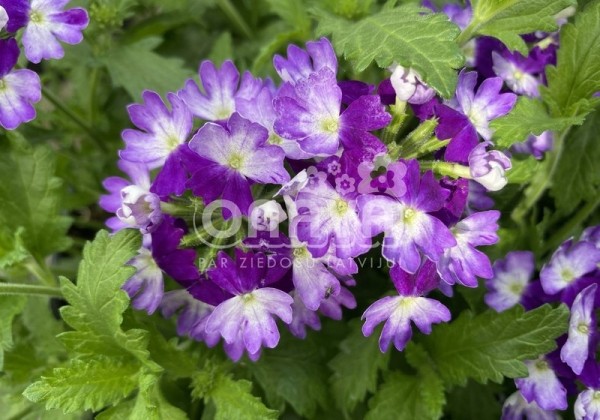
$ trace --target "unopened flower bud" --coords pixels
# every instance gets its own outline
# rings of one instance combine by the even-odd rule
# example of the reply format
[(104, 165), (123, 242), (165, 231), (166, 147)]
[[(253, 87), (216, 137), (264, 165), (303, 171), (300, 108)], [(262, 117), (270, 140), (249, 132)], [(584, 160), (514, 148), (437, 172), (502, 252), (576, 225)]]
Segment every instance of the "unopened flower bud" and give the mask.
[(136, 227), (141, 229), (143, 233), (150, 233), (156, 228), (162, 219), (162, 214), (160, 204), (160, 198), (155, 194), (151, 193), (144, 189), (136, 185), (130, 185), (121, 190), (122, 205), (116, 212), (117, 217), (131, 227)]
[(391, 83), (396, 93), (398, 100), (411, 103), (412, 104), (422, 104), (427, 102), (435, 96), (435, 91), (422, 82), (419, 75), (414, 70), (405, 68), (399, 65), (392, 69), (392, 74), (390, 78)]
[(274, 231), (280, 223), (287, 219), (287, 216), (280, 204), (273, 200), (271, 200), (263, 204), (254, 208), (251, 213), (250, 220), (252, 227), (258, 231)]
[(0, 32), (5, 27), (8, 22), (9, 18), (7, 13), (5, 9), (1, 6), (0, 7)]
[(470, 172), (472, 179), (484, 186), (489, 191), (500, 191), (508, 182), (505, 171), (511, 168), (511, 162), (509, 158), (501, 152), (496, 150), (486, 151), (486, 148), (489, 143), (481, 143), (473, 149), (468, 158), (469, 162)]

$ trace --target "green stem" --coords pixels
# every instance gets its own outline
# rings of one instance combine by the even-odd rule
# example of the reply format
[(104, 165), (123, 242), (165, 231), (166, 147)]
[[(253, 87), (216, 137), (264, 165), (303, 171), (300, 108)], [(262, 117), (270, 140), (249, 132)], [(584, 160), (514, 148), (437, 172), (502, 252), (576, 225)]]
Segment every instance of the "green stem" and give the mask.
[(432, 170), (436, 173), (443, 176), (448, 176), (454, 178), (462, 178), (471, 179), (470, 170), (468, 166), (460, 165), (460, 164), (441, 161), (421, 161), (420, 164), (422, 170)]
[(55, 276), (45, 264), (40, 264), (32, 255), (25, 264), (26, 269), (38, 280), (48, 286), (53, 287), (57, 285), (57, 281)]
[(252, 31), (241, 15), (236, 8), (231, 2), (230, 0), (217, 0), (218, 5), (224, 13), (231, 21), (247, 38), (252, 39), (255, 37)]
[(473, 19), (469, 25), (460, 33), (456, 40), (456, 41), (461, 47), (467, 44), (475, 34), (478, 28), (479, 24), (479, 22), (474, 19)]
[(591, 215), (595, 212), (596, 208), (600, 205), (600, 196), (595, 199), (595, 200), (588, 202), (574, 215), (570, 218), (568, 222), (555, 232), (545, 243), (542, 249), (543, 254), (555, 249), (567, 238), (572, 235), (573, 231)]
[(62, 102), (56, 95), (47, 89), (43, 88), (42, 91), (44, 97), (50, 102), (59, 110), (67, 116), (77, 125), (85, 131), (99, 148), (103, 151), (107, 151), (105, 143), (99, 138), (94, 130), (79, 116), (72, 111), (65, 105)]
[(63, 297), (62, 293), (60, 289), (56, 287), (52, 287), (35, 285), (22, 284), (8, 283), (0, 283), (0, 295), (19, 295), (38, 296), (42, 296)]

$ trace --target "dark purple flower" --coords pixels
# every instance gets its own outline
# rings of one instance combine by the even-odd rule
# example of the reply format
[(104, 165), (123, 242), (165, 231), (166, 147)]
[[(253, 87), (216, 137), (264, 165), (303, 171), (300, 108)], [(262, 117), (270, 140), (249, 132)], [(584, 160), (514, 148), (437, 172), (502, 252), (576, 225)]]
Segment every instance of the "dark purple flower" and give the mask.
[(89, 20), (86, 10), (82, 8), (75, 8), (64, 11), (63, 9), (70, 0), (31, 0), (28, 12), (28, 20), (23, 35), (24, 53), (28, 60), (34, 63), (39, 63), (45, 59), (61, 59), (64, 55), (64, 51), (59, 41), (69, 44), (79, 44), (83, 39), (82, 31), (87, 27)]
[(485, 296), (485, 301), (487, 305), (499, 312), (506, 310), (516, 305), (520, 302), (529, 282), (532, 278), (535, 268), (534, 254), (529, 251), (514, 251), (508, 253), (504, 259), (497, 260), (493, 266), (494, 276), (486, 281), (488, 292)]
[(528, 377), (515, 379), (515, 384), (527, 402), (535, 401), (543, 410), (564, 410), (568, 407), (566, 390), (558, 378), (556, 374), (548, 362), (544, 357), (540, 357), (539, 359), (525, 362), (529, 372)]
[(315, 73), (324, 68), (327, 68), (336, 75), (337, 71), (337, 57), (329, 40), (323, 37), (318, 41), (313, 41), (306, 43), (306, 51), (294, 45), (289, 45), (287, 52), (287, 60), (279, 55), (275, 55), (273, 61), (275, 69), (283, 81), (295, 84), (300, 80), (309, 78), (311, 74)]
[(489, 191), (500, 191), (508, 182), (505, 172), (512, 168), (511, 160), (503, 153), (497, 150), (486, 151), (486, 147), (491, 143), (485, 142), (475, 147), (469, 155), (469, 168), (472, 179), (485, 187)]
[(392, 197), (380, 195), (363, 195), (358, 198), (358, 202), (364, 233), (373, 237), (385, 231), (382, 254), (387, 259), (395, 262), (404, 270), (410, 273), (415, 273), (421, 263), (420, 250), (432, 261), (438, 261), (446, 249), (456, 245), (456, 241), (447, 227), (438, 219), (428, 214), (440, 210), (443, 206), (449, 194), (448, 190), (442, 189), (430, 170), (421, 179), (418, 161), (412, 160), (405, 163), (408, 169), (403, 181), (406, 185), (406, 193), (400, 197)]
[(201, 196), (207, 204), (221, 197), (236, 205), (243, 215), (247, 215), (252, 201), (252, 197), (250, 188), (251, 182), (281, 184), (286, 183), (290, 178), (283, 165), (284, 153), (281, 148), (267, 144), (268, 133), (266, 129), (243, 118), (235, 112), (229, 120), (226, 128), (216, 123), (206, 123), (195, 135), (189, 144), (190, 149), (203, 159), (196, 163), (196, 170), (188, 182), (188, 186), (196, 196)]
[(12, 130), (18, 127), (21, 123), (28, 122), (34, 119), (36, 115), (36, 111), (32, 104), (41, 101), (41, 89), (40, 78), (35, 72), (26, 69), (14, 70), (13, 69), (17, 62), (19, 55), (19, 50), (15, 38), (10, 38), (5, 40), (0, 40), (0, 126), (8, 130)]
[(163, 165), (171, 153), (187, 140), (192, 128), (192, 115), (184, 103), (173, 93), (166, 94), (172, 108), (170, 112), (157, 93), (150, 91), (144, 91), (142, 95), (144, 104), (133, 104), (127, 107), (132, 123), (141, 130), (127, 129), (123, 131), (122, 136), (126, 146), (120, 153), (121, 158), (133, 162), (145, 163), (151, 170)]
[(397, 350), (402, 351), (412, 336), (411, 321), (417, 326), (422, 333), (427, 334), (431, 333), (433, 323), (448, 322), (451, 317), (450, 311), (437, 300), (421, 297), (426, 293), (436, 287), (439, 281), (434, 264), (426, 260), (417, 272), (412, 275), (402, 270), (398, 264), (389, 271), (399, 296), (387, 296), (373, 303), (365, 312), (362, 317), (365, 322), (361, 330), (365, 336), (371, 335), (377, 325), (385, 321), (379, 342), (380, 351), (386, 352), (392, 340)]
[(7, 23), (5, 22), (7, 31), (13, 33), (26, 25), (28, 20), (29, 0), (0, 0), (0, 7), (4, 8), (8, 19)]
[(200, 64), (199, 75), (204, 92), (200, 88), (194, 80), (190, 79), (186, 82), (184, 88), (178, 92), (178, 96), (184, 101), (194, 115), (206, 121), (226, 121), (236, 110), (236, 99), (252, 99), (260, 92), (264, 85), (262, 81), (253, 77), (250, 72), (246, 71), (239, 84), (239, 72), (231, 60), (226, 60), (218, 70), (212, 61), (207, 60)]

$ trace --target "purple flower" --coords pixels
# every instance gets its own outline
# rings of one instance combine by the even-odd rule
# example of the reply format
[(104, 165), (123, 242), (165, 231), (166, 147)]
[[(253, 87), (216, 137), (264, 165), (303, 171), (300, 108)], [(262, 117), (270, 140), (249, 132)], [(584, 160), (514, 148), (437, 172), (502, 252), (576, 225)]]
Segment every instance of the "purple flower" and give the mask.
[(252, 197), (250, 188), (251, 182), (281, 184), (286, 183), (290, 178), (283, 165), (284, 153), (281, 148), (267, 144), (268, 133), (266, 129), (243, 118), (235, 112), (229, 120), (226, 128), (216, 123), (206, 123), (195, 135), (189, 143), (190, 149), (203, 159), (196, 166), (196, 171), (188, 182), (188, 187), (192, 189), (194, 194), (202, 197), (207, 204), (221, 197), (237, 205), (243, 215), (248, 215), (248, 210), (252, 202)]
[(600, 248), (600, 225), (596, 226), (594, 226), (586, 228), (583, 232), (580, 239), (582, 241), (586, 241), (592, 243), (598, 248)]
[(122, 136), (127, 146), (120, 153), (121, 158), (133, 162), (145, 163), (151, 170), (163, 165), (170, 154), (187, 140), (192, 128), (192, 115), (182, 100), (172, 93), (166, 95), (173, 109), (170, 111), (157, 93), (150, 91), (144, 91), (142, 95), (145, 104), (133, 104), (128, 107), (128, 113), (133, 124), (141, 130), (127, 129), (123, 131)]
[(8, 19), (7, 23), (5, 22), (7, 31), (11, 33), (15, 32), (26, 25), (28, 20), (29, 0), (0, 0), (0, 7), (4, 8)]
[(34, 119), (36, 115), (36, 111), (32, 104), (41, 101), (41, 89), (40, 78), (35, 72), (26, 69), (14, 70), (13, 69), (17, 62), (19, 55), (19, 50), (15, 38), (10, 38), (5, 40), (0, 40), (0, 126), (8, 130), (12, 130), (18, 127), (21, 123), (28, 122)]
[(426, 260), (416, 274), (411, 275), (402, 270), (399, 265), (395, 265), (390, 271), (391, 278), (400, 296), (387, 296), (377, 301), (367, 308), (362, 317), (365, 322), (361, 330), (365, 336), (371, 335), (377, 325), (385, 321), (379, 342), (380, 351), (386, 352), (392, 340), (397, 350), (402, 351), (412, 336), (411, 321), (417, 326), (422, 333), (427, 334), (431, 333), (433, 323), (448, 322), (451, 317), (450, 311), (439, 302), (422, 296), (432, 289), (436, 287), (439, 280), (436, 273), (434, 264)]
[(600, 390), (596, 389), (587, 389), (579, 394), (575, 403), (574, 410), (576, 420), (598, 420), (600, 417)]
[(505, 154), (497, 150), (486, 151), (487, 146), (491, 143), (484, 142), (475, 147), (469, 155), (469, 168), (472, 179), (485, 187), (489, 191), (499, 191), (507, 184), (508, 180), (504, 172), (512, 168), (511, 160)]
[(154, 260), (149, 249), (141, 248), (137, 256), (127, 263), (138, 270), (122, 287), (128, 294), (132, 300), (132, 306), (138, 310), (144, 310), (149, 314), (154, 313), (161, 303), (164, 291), (163, 277), (162, 272)]
[(522, 298), (526, 288), (534, 273), (535, 267), (534, 254), (529, 251), (514, 251), (508, 253), (504, 259), (497, 260), (494, 264), (493, 269), (493, 277), (486, 281), (488, 292), (485, 296), (485, 301), (487, 305), (499, 312), (506, 310), (518, 304)]
[(590, 353), (590, 349), (591, 339), (596, 330), (596, 325), (593, 312), (595, 308), (594, 302), (597, 284), (592, 284), (578, 294), (571, 308), (571, 315), (569, 323), (568, 338), (566, 342), (563, 346), (560, 353), (561, 360), (567, 364), (572, 368), (573, 372), (579, 375), (582, 371), (585, 363)]
[[(451, 285), (457, 283), (469, 287), (477, 287), (477, 276), (488, 279), (494, 275), (488, 256), (474, 247), (495, 244), (499, 239), (497, 234), (498, 226), (497, 221), (500, 216), (498, 211), (492, 210), (483, 212), (475, 213), (462, 220), (452, 228), (456, 244), (445, 249), (437, 264), (439, 274), (443, 281)], [(439, 240), (436, 236), (433, 240)]]
[(469, 25), (472, 19), (472, 9), (467, 1), (467, 5), (463, 8), (458, 4), (445, 4), (442, 9), (442, 12), (447, 15), (449, 19), (463, 30)]
[(204, 331), (205, 324), (214, 307), (210, 305), (193, 298), (193, 297), (187, 290), (181, 289), (170, 291), (165, 293), (160, 306), (162, 315), (166, 318), (170, 318), (177, 313), (177, 335), (184, 336), (194, 333), (193, 338), (200, 341), (205, 341), (210, 346), (215, 345), (219, 338), (218, 334), (216, 337), (207, 335)]
[(487, 194), (486, 188), (482, 185), (474, 181), (469, 181), (468, 192), (468, 211), (470, 212), (478, 210), (488, 210), (494, 207), (495, 203), (493, 199)]
[(517, 153), (529, 154), (533, 155), (537, 159), (541, 159), (546, 151), (552, 150), (553, 146), (553, 133), (549, 131), (546, 131), (538, 136), (530, 135), (526, 141), (521, 143), (517, 143), (512, 146), (511, 150)]
[(278, 228), (279, 224), (287, 219), (287, 216), (280, 204), (273, 200), (271, 200), (252, 208), (249, 220), (251, 226), (255, 231), (268, 232), (274, 231)]
[(321, 330), (321, 324), (320, 319), (316, 311), (309, 310), (304, 304), (300, 298), (298, 293), (293, 291), (291, 294), (294, 299), (292, 306), (293, 316), (292, 321), (288, 326), (288, 328), (295, 337), (302, 339), (306, 338), (307, 333), (306, 328), (307, 326), (314, 330)]
[(542, 267), (540, 274), (541, 283), (545, 292), (550, 295), (555, 294), (572, 285), (574, 281), (597, 268), (598, 263), (600, 262), (600, 251), (592, 244), (588, 242), (581, 242), (574, 244), (569, 240), (561, 245), (553, 255), (550, 261)]
[(28, 21), (23, 34), (23, 43), (25, 55), (30, 62), (39, 63), (44, 59), (61, 59), (64, 55), (64, 51), (59, 41), (69, 44), (79, 44), (83, 38), (82, 31), (87, 27), (89, 20), (86, 10), (82, 8), (75, 8), (64, 11), (62, 10), (70, 0), (31, 0), (28, 16)]
[(178, 92), (178, 96), (183, 100), (195, 116), (208, 121), (226, 121), (236, 110), (236, 99), (253, 99), (264, 86), (262, 81), (253, 77), (249, 72), (245, 72), (238, 89), (240, 74), (234, 64), (229, 60), (225, 61), (219, 70), (212, 62), (207, 60), (200, 64), (199, 75), (204, 92), (202, 92), (196, 82), (190, 79), (186, 82), (184, 88)]
[(526, 419), (533, 420), (558, 420), (559, 416), (554, 412), (541, 409), (535, 401), (528, 402), (522, 397), (521, 393), (517, 391), (511, 395), (505, 400), (502, 411), (502, 420), (522, 420)]
[(254, 263), (257, 256), (236, 250), (236, 263), (222, 251), (217, 255), (216, 268), (207, 271), (210, 280), (232, 296), (217, 305), (207, 321), (205, 330), (207, 334), (219, 333), (225, 341), (228, 353), (236, 362), (240, 358), (244, 349), (251, 355), (257, 355), (262, 346), (273, 348), (278, 344), (280, 336), (274, 317), (278, 317), (287, 324), (292, 323), (292, 308), (293, 298), (288, 294), (277, 289), (268, 287), (259, 288), (260, 283), (264, 276), (264, 270)]
[(275, 55), (273, 61), (275, 69), (283, 81), (295, 84), (300, 80), (309, 78), (311, 74), (315, 73), (324, 68), (328, 68), (333, 74), (337, 74), (337, 58), (330, 42), (327, 38), (323, 37), (318, 41), (313, 41), (306, 43), (306, 51), (294, 45), (289, 45), (287, 52), (287, 60), (279, 55)]
[(387, 196), (363, 195), (358, 198), (358, 203), (364, 231), (373, 237), (385, 231), (382, 253), (384, 257), (396, 263), (404, 270), (410, 273), (415, 273), (421, 263), (420, 250), (432, 261), (438, 261), (446, 249), (455, 246), (457, 242), (448, 228), (438, 219), (428, 214), (440, 210), (443, 206), (449, 194), (448, 190), (442, 189), (431, 171), (426, 172), (421, 179), (417, 160), (406, 161), (407, 171), (404, 181), (406, 185), (406, 192), (403, 196), (394, 198)]
[(458, 84), (455, 97), (449, 103), (450, 106), (466, 115), (479, 134), (486, 140), (491, 140), (492, 132), (489, 126), (489, 122), (494, 119), (507, 114), (513, 107), (518, 97), (512, 93), (500, 93), (502, 87), (503, 81), (500, 77), (490, 78), (483, 81), (475, 92), (477, 80), (477, 72), (467, 72), (463, 70), (459, 75)]
[(149, 191), (150, 183), (148, 168), (144, 165), (120, 160), (118, 164), (119, 168), (128, 175), (131, 181), (118, 177), (109, 177), (103, 182), (103, 186), (110, 194), (101, 196), (99, 203), (100, 207), (109, 212), (115, 213), (116, 217), (107, 220), (107, 226), (116, 231), (125, 228), (136, 228), (141, 229), (143, 233), (148, 233), (154, 230), (163, 218), (160, 208), (160, 202), (159, 197)]
[[(351, 309), (356, 308), (357, 304), (353, 294), (346, 288), (342, 286), (338, 294), (334, 296), (333, 295), (322, 301), (318, 311), (324, 315), (335, 320), (342, 320), (342, 306)], [(347, 285), (351, 285), (350, 283), (346, 283)]]
[(544, 357), (541, 357), (537, 360), (525, 362), (529, 372), (528, 377), (515, 379), (515, 384), (527, 402), (535, 401), (543, 410), (564, 410), (568, 407), (566, 390), (557, 377), (556, 374)]
[(539, 97), (538, 85), (541, 83), (535, 75), (538, 69), (536, 64), (533, 69), (519, 52), (510, 53), (507, 49), (503, 55), (497, 52), (492, 52), (493, 68), (495, 74), (501, 78), (513, 92), (531, 97)]
[(7, 11), (3, 8), (5, 7), (0, 6), (0, 31), (4, 29), (7, 24), (9, 20), (9, 17)]
[(415, 71), (411, 69), (407, 69), (397, 64), (392, 70), (392, 74), (390, 80), (392, 86), (396, 94), (396, 97), (399, 101), (406, 102), (413, 104), (423, 104), (431, 100), (435, 95), (435, 91), (426, 85), (421, 79), (419, 74)]
[(296, 141), (302, 151), (311, 156), (330, 156), (337, 152), (341, 142), (347, 148), (358, 147), (372, 140), (373, 136), (369, 131), (379, 129), (387, 125), (391, 119), (390, 115), (386, 113), (379, 97), (372, 95), (365, 95), (352, 102), (340, 116), (342, 93), (337, 84), (335, 75), (327, 66), (319, 71), (310, 75), (308, 79), (299, 80), (295, 85), (287, 84), (282, 87), (274, 101), (277, 118), (274, 124), (275, 132), (283, 138)]

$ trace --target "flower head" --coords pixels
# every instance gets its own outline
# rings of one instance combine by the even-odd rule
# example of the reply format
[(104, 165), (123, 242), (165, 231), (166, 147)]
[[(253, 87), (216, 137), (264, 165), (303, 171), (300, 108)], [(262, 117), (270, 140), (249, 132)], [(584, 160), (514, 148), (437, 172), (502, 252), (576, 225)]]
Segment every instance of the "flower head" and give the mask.
[(597, 268), (598, 263), (600, 263), (600, 250), (596, 248), (593, 244), (584, 241), (574, 244), (569, 240), (561, 245), (553, 255), (549, 263), (545, 264), (542, 268), (540, 275), (541, 283), (544, 290), (547, 294), (555, 294), (569, 287), (576, 280)]
[(528, 251), (514, 251), (508, 253), (504, 259), (497, 260), (493, 266), (493, 277), (485, 282), (489, 292), (485, 296), (486, 304), (499, 312), (506, 310), (516, 305), (520, 302), (529, 282), (534, 274), (535, 267), (534, 254)]
[(489, 191), (499, 191), (507, 184), (508, 180), (504, 172), (512, 167), (511, 160), (503, 153), (497, 150), (485, 151), (489, 143), (481, 143), (473, 149), (469, 155), (469, 167), (472, 179), (485, 187)]
[(534, 401), (528, 402), (524, 399), (519, 391), (517, 391), (511, 395), (505, 400), (502, 412), (502, 420), (521, 420), (525, 419), (548, 420), (558, 420), (559, 416), (553, 411), (548, 411), (544, 410)]
[(502, 55), (496, 51), (492, 52), (493, 69), (496, 74), (503, 79), (506, 84), (513, 92), (531, 97), (535, 97), (539, 96), (538, 86), (541, 83), (535, 74), (539, 71), (537, 63), (530, 64), (519, 52), (512, 53), (506, 49)]
[(576, 420), (595, 420), (600, 418), (600, 390), (596, 389), (587, 389), (580, 393), (578, 396), (574, 407)]
[(390, 81), (396, 94), (397, 99), (401, 101), (413, 104), (423, 104), (432, 99), (435, 95), (435, 91), (423, 83), (418, 73), (412, 69), (407, 69), (397, 64), (393, 69)]
[(531, 402), (535, 401), (539, 407), (545, 410), (564, 410), (568, 407), (566, 389), (559, 380), (555, 372), (544, 357), (540, 357), (539, 359), (525, 362), (528, 369), (528, 377), (515, 379), (515, 383), (517, 387), (526, 401)]
[(149, 314), (153, 314), (160, 305), (164, 292), (164, 288), (162, 271), (155, 262), (149, 249), (143, 247), (138, 253), (128, 264), (136, 268), (137, 272), (123, 285), (123, 288), (128, 294), (132, 300), (132, 305), (135, 309), (144, 310)]
[(323, 68), (328, 68), (333, 74), (337, 74), (337, 58), (330, 41), (326, 38), (322, 38), (318, 41), (311, 41), (306, 44), (306, 51), (292, 44), (287, 48), (287, 60), (279, 55), (275, 55), (273, 61), (275, 69), (283, 81), (294, 84), (300, 80), (308, 78), (312, 73), (316, 73)]

